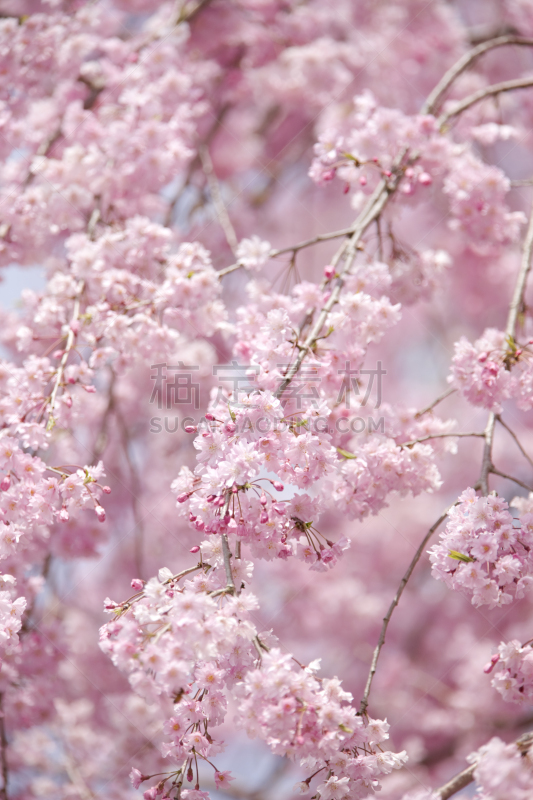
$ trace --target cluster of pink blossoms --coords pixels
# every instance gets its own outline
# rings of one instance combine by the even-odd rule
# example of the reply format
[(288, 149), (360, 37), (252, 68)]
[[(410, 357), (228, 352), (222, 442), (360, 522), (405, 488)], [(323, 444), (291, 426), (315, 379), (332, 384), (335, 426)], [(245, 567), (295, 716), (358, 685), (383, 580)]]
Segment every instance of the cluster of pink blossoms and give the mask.
[(499, 646), (497, 654), (493, 655), (490, 662), (485, 666), (485, 672), (489, 673), (496, 670), (491, 684), (502, 696), (506, 701), (521, 703), (533, 699), (533, 649), (530, 643), (522, 645), (518, 640), (514, 639), (508, 642), (502, 642)]
[[(214, 768), (217, 785), (232, 779), (228, 773), (220, 772), (212, 761), (224, 748), (224, 742), (212, 732), (224, 720), (230, 695), (236, 702), (236, 723), (252, 737), (262, 737), (274, 753), (291, 758), (313, 773), (299, 788), (308, 792), (312, 778), (324, 772), (316, 791), (326, 800), (345, 797), (362, 798), (379, 787), (379, 778), (406, 763), (406, 753), (384, 752), (380, 746), (388, 737), (388, 723), (358, 715), (351, 704), (352, 695), (342, 689), (338, 679), (318, 679), (318, 661), (305, 668), (276, 648), (277, 640), (271, 632), (258, 633), (252, 619), (258, 600), (244, 588), (251, 578), (252, 563), (232, 558), (232, 578), (243, 589), (232, 595), (227, 584), (220, 537), (202, 544), (202, 562), (176, 576), (165, 567), (146, 583), (136, 579), (131, 584), (139, 592), (121, 605), (106, 599), (105, 608), (117, 617), (101, 629), (101, 647), (119, 669), (127, 674), (132, 689), (150, 703), (159, 702), (163, 709), (173, 708), (163, 728), (168, 739), (162, 746), (162, 754), (177, 765), (143, 794), (146, 800), (152, 800), (194, 781), (193, 765), (199, 757)], [(130, 776), (135, 787), (150, 778), (134, 768)], [(191, 800), (200, 795), (198, 785), (193, 789), (184, 789), (180, 795)]]
[(518, 528), (508, 509), (508, 504), (499, 496), (478, 497), (473, 488), (468, 488), (461, 494), (457, 505), (451, 509), (445, 530), (441, 533), (439, 542), (429, 550), (433, 576), (438, 580), (442, 580), (451, 588), (470, 595), (474, 606), (487, 605), (491, 608), (511, 603), (514, 598), (521, 598), (533, 588), (533, 514), (527, 513), (520, 518)]
[(507, 744), (496, 736), (476, 752), (471, 754), (468, 759), (471, 763), (476, 765), (474, 775), (478, 788), (474, 800), (528, 800), (531, 796), (531, 788), (533, 780), (533, 765), (530, 753), (522, 755), (515, 744)]
[(352, 114), (337, 118), (334, 111), (315, 148), (315, 158), (309, 175), (320, 184), (338, 177), (353, 191), (352, 204), (356, 209), (381, 179), (388, 179), (399, 162), (407, 158), (399, 191), (405, 197), (420, 201), (425, 188), (437, 180), (442, 183), (442, 191), (448, 197), (450, 214), (449, 227), (453, 230), (461, 230), (468, 238), (469, 246), (483, 254), (495, 246), (516, 241), (525, 218), (522, 212), (511, 212), (505, 202), (511, 183), (500, 168), (486, 164), (476, 155), (468, 144), (457, 144), (439, 131), (437, 119), (431, 115), (407, 115), (398, 109), (379, 106), (370, 91), (354, 98)]
[[(262, 656), (260, 667), (249, 671), (243, 682), (236, 687), (236, 693), (241, 699), (238, 709), (239, 723), (252, 738), (259, 737), (267, 741), (274, 753), (297, 760), (315, 775), (320, 775), (319, 784), (313, 789), (325, 800), (340, 800), (345, 797), (362, 798), (379, 789), (379, 777), (402, 767), (408, 759), (405, 751), (398, 753), (384, 751), (380, 746), (388, 737), (389, 726), (386, 721), (374, 720), (358, 715), (351, 704), (352, 695), (342, 689), (340, 681), (336, 678), (329, 680), (316, 678), (318, 663), (304, 669), (295, 667), (291, 656), (275, 649)], [(310, 791), (311, 778), (298, 785), (299, 791), (304, 794)]]
[(509, 340), (503, 332), (495, 329), (489, 329), (473, 344), (463, 337), (456, 343), (449, 382), (461, 391), (471, 404), (482, 406), (498, 413), (502, 410), (501, 403), (512, 397), (521, 410), (530, 410), (533, 404), (533, 354), (528, 344), (522, 347)]

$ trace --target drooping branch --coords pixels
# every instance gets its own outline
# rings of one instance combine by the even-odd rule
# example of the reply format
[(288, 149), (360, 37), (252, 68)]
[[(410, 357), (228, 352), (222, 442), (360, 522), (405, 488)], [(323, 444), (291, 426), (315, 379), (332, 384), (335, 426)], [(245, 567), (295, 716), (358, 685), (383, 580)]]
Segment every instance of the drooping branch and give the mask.
[(434, 114), (438, 108), (443, 96), (448, 89), (461, 74), (474, 62), (483, 54), (493, 49), (506, 45), (533, 46), (533, 39), (524, 38), (514, 35), (505, 35), (491, 39), (480, 44), (468, 52), (452, 66), (433, 90), (428, 97), (421, 109), (421, 114)]
[(385, 641), (387, 631), (392, 615), (415, 568), (422, 555), (427, 544), (433, 534), (447, 517), (452, 506), (451, 505), (438, 519), (431, 527), (426, 534), (420, 544), (401, 582), (393, 600), (384, 618), (378, 642), (374, 651), (370, 668), (360, 706), (359, 713), (363, 715), (366, 714), (372, 684), (380, 654)]
[(518, 485), (525, 489), (529, 492), (533, 492), (533, 487), (531, 487), (519, 479), (503, 472), (497, 469), (492, 465), (489, 472), (493, 474), (497, 475)]
[(439, 117), (438, 122), (439, 129), (443, 129), (447, 122), (460, 114), (469, 108), (485, 99), (510, 91), (529, 88), (533, 86), (533, 77), (527, 77), (503, 82), (489, 86), (474, 93), (465, 98)]
[(226, 238), (228, 244), (235, 255), (238, 245), (238, 239), (223, 199), (218, 179), (216, 175), (208, 147), (204, 145), (200, 145), (198, 149), (198, 153), (207, 182), (217, 217)]
[(503, 426), (508, 432), (512, 437), (523, 455), (533, 468), (533, 461), (527, 453), (523, 447), (515, 433), (512, 430), (503, 420), (499, 414), (496, 417), (497, 422)]

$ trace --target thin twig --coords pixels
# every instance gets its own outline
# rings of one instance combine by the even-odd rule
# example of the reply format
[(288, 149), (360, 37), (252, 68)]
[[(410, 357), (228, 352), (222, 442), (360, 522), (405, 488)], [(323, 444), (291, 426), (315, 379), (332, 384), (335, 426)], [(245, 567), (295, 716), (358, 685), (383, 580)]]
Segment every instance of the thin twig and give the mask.
[(533, 492), (533, 488), (529, 486), (522, 481), (501, 471), (497, 469), (492, 465), (489, 472), (496, 475), (513, 482), (525, 489), (529, 492)]
[(80, 311), (80, 303), (85, 284), (82, 280), (78, 286), (77, 294), (75, 299), (72, 319), (69, 328), (66, 345), (57, 370), (55, 382), (50, 396), (49, 409), (49, 415), (47, 429), (51, 430), (55, 424), (53, 413), (55, 409), (58, 391), (63, 379), (64, 372), (68, 358), (74, 344), (76, 334), (75, 333), (72, 324), (78, 322)]
[(438, 397), (429, 405), (415, 414), (414, 417), (416, 419), (429, 412), (430, 411), (448, 397), (457, 391), (455, 388), (450, 388), (443, 393)]
[(503, 82), (489, 86), (474, 93), (468, 96), (456, 104), (448, 111), (441, 115), (438, 120), (438, 125), (441, 131), (448, 121), (479, 102), (487, 98), (509, 91), (533, 87), (533, 77), (528, 77)]
[(404, 443), (398, 444), (399, 447), (410, 447), (418, 443), (434, 439), (445, 438), (481, 437), (482, 438), (486, 435), (482, 432), (477, 432), (463, 433), (451, 432), (449, 433), (430, 434)]
[[(446, 800), (474, 781), (474, 773), (478, 765), (478, 761), (458, 774), (443, 786), (438, 789), (434, 790), (439, 800)], [(514, 743), (523, 756), (527, 753), (533, 743), (533, 733), (525, 733)]]
[(216, 175), (208, 147), (202, 144), (198, 148), (198, 153), (207, 182), (217, 217), (231, 250), (235, 255), (238, 245), (238, 239), (221, 194), (220, 185)]
[(497, 37), (482, 43), (468, 52), (452, 66), (429, 95), (421, 110), (421, 114), (434, 114), (438, 106), (443, 95), (455, 80), (476, 60), (487, 51), (506, 45), (512, 45), (533, 46), (533, 39), (529, 39), (513, 35), (506, 35)]
[(401, 582), (394, 598), (384, 618), (377, 646), (374, 651), (370, 669), (360, 706), (359, 713), (362, 715), (366, 714), (372, 684), (381, 650), (384, 644), (387, 631), (393, 612), (397, 605), (416, 565), (421, 557), (428, 542), (433, 534), (447, 517), (452, 506), (451, 505), (438, 519), (427, 532), (419, 546)]
[[(533, 209), (532, 209), (522, 251), (521, 263), (509, 309), (505, 332), (507, 339), (514, 341), (516, 334), (519, 313), (524, 303), (524, 295), (530, 270), (533, 247)], [(492, 473), (511, 480), (527, 489), (528, 487), (522, 482), (496, 470), (492, 462), (492, 448), (497, 415), (492, 411), (489, 416), (485, 432), (485, 443), (479, 484), (484, 495), (488, 495), (489, 490), (488, 481), (488, 475)]]
[(518, 447), (523, 455), (527, 460), (533, 468), (533, 461), (527, 453), (521, 444), (517, 436), (510, 428), (502, 419), (500, 415), (496, 415), (496, 419), (509, 433), (515, 441)]
[[(334, 261), (338, 262), (344, 256), (344, 262), (342, 268), (338, 272), (338, 277), (329, 297), (305, 341), (299, 350), (297, 357), (288, 371), (283, 381), (276, 391), (275, 396), (279, 398), (298, 372), (303, 361), (307, 354), (312, 351), (317, 342), (328, 316), (334, 305), (338, 302), (344, 283), (344, 278), (349, 272), (355, 259), (358, 244), (368, 227), (382, 212), (390, 196), (395, 191), (401, 176), (399, 169), (390, 183), (384, 180), (379, 183), (353, 227), (353, 233), (348, 241), (340, 248)], [(399, 161), (406, 154), (402, 153)]]

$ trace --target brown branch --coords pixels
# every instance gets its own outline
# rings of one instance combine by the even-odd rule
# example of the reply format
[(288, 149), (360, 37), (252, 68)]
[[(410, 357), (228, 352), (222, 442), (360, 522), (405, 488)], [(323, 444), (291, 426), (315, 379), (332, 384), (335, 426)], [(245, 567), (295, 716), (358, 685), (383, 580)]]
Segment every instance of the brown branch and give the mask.
[[(439, 800), (446, 800), (474, 781), (474, 774), (479, 762), (476, 762), (455, 776), (443, 786), (435, 790), (435, 794), (439, 797)], [(525, 733), (514, 743), (523, 756), (527, 753), (533, 743), (533, 733)]]
[(523, 455), (527, 460), (533, 468), (533, 461), (527, 453), (521, 444), (517, 436), (510, 428), (502, 419), (500, 415), (496, 415), (496, 420), (505, 428), (515, 441), (518, 447)]
[(492, 49), (507, 45), (533, 46), (533, 39), (524, 38), (514, 35), (506, 35), (493, 38), (480, 44), (468, 52), (453, 65), (443, 77), (430, 94), (421, 109), (421, 114), (434, 114), (438, 106), (443, 95), (455, 80), (476, 60), (482, 55)]
[(198, 153), (203, 170), (206, 177), (216, 214), (229, 246), (235, 255), (238, 245), (238, 239), (221, 194), (220, 185), (214, 169), (208, 147), (202, 144), (198, 148)]
[(422, 416), (426, 413), (430, 411), (448, 397), (452, 394), (458, 390), (454, 388), (452, 388), (447, 390), (438, 397), (429, 405), (419, 411), (414, 415), (416, 419)]
[(520, 480), (501, 471), (497, 469), (492, 465), (488, 472), (497, 475), (505, 479), (513, 482), (525, 489), (529, 492), (533, 494), (533, 487), (529, 486)]
[(360, 705), (359, 714), (364, 715), (368, 707), (369, 697), (380, 654), (385, 641), (387, 631), (393, 612), (397, 605), (416, 565), (420, 559), (429, 540), (433, 534), (447, 517), (451, 509), (455, 503), (443, 513), (427, 532), (420, 544), (401, 582), (394, 598), (384, 618), (378, 642), (373, 654), (371, 665), (362, 699)]
[(483, 437), (486, 435), (482, 432), (477, 432), (463, 433), (452, 432), (448, 433), (431, 434), (403, 443), (397, 445), (400, 447), (410, 447), (418, 443), (434, 439), (445, 438)]
[(441, 115), (438, 120), (438, 125), (441, 131), (448, 121), (479, 102), (490, 97), (509, 91), (533, 87), (533, 77), (528, 77), (503, 82), (489, 86), (474, 93), (468, 96), (457, 104), (447, 112)]
[(222, 548), (224, 564), (226, 576), (227, 585), (225, 589), (226, 593), (235, 594), (235, 586), (230, 562), (231, 556), (227, 535), (223, 533), (222, 538)]
[(395, 191), (399, 183), (402, 173), (399, 169), (399, 164), (405, 153), (404, 151), (398, 160), (395, 173), (389, 182), (382, 180), (371, 195), (364, 209), (353, 226), (353, 232), (348, 242), (343, 244), (332, 261), (335, 266), (344, 257), (343, 267), (339, 269), (337, 280), (328, 300), (323, 307), (304, 343), (300, 346), (297, 358), (289, 369), (283, 381), (276, 391), (275, 396), (279, 398), (285, 390), (299, 370), (302, 363), (307, 354), (312, 351), (320, 336), (323, 327), (331, 310), (338, 301), (344, 284), (344, 278), (349, 273), (354, 261), (358, 245), (363, 235), (371, 223), (377, 219), (386, 205), (389, 198)]
[(72, 327), (72, 323), (78, 321), (80, 312), (80, 303), (85, 284), (82, 280), (79, 285), (74, 304), (73, 314), (68, 333), (66, 345), (57, 370), (55, 382), (50, 396), (49, 407), (49, 416), (47, 426), (47, 430), (51, 430), (55, 424), (55, 420), (53, 414), (56, 404), (58, 391), (63, 379), (64, 372), (69, 355), (73, 347), (76, 335)]

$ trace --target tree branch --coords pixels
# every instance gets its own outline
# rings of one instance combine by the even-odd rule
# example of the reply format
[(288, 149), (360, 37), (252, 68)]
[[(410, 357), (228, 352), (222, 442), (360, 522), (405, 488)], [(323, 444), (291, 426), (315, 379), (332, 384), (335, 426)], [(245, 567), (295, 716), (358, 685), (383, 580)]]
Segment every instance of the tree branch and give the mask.
[(477, 432), (463, 433), (451, 432), (449, 433), (430, 434), (398, 445), (400, 447), (410, 447), (418, 443), (434, 439), (445, 438), (453, 438), (476, 437), (483, 437), (486, 435), (482, 432)]
[(416, 413), (414, 418), (416, 419), (422, 416), (426, 413), (430, 411), (440, 403), (452, 394), (457, 391), (455, 388), (450, 388), (443, 393), (438, 397), (432, 403)]
[(394, 598), (384, 618), (377, 646), (374, 651), (370, 669), (360, 706), (359, 714), (364, 715), (367, 710), (371, 688), (381, 650), (384, 644), (388, 626), (394, 610), (398, 604), (400, 599), (413, 571), (421, 556), (429, 540), (433, 534), (447, 517), (451, 508), (458, 503), (455, 503), (446, 510), (431, 527), (425, 535), (416, 552), (401, 582)]
[(479, 102), (487, 98), (509, 91), (533, 87), (533, 77), (527, 77), (498, 83), (477, 91), (456, 104), (450, 111), (446, 112), (439, 117), (438, 122), (439, 129), (442, 129), (448, 121)]
[(217, 218), (232, 251), (235, 255), (238, 245), (238, 239), (221, 194), (219, 181), (215, 173), (211, 157), (207, 146), (201, 144), (198, 149), (198, 153), (204, 173), (206, 177)]
[(533, 39), (524, 38), (514, 35), (505, 35), (491, 39), (480, 44), (468, 52), (452, 66), (433, 90), (422, 107), (420, 114), (434, 114), (439, 105), (443, 95), (455, 80), (476, 60), (482, 55), (492, 49), (507, 45), (533, 46)]
[(518, 447), (523, 455), (527, 460), (533, 468), (533, 461), (527, 453), (521, 444), (517, 436), (510, 428), (502, 419), (500, 415), (496, 415), (496, 419), (509, 433), (515, 441)]
[(532, 494), (533, 488), (529, 486), (523, 482), (521, 480), (502, 472), (491, 465), (489, 472), (496, 475), (513, 482), (525, 489)]
[[(455, 776), (447, 783), (443, 786), (435, 790), (435, 794), (442, 800), (446, 800), (474, 781), (474, 774), (478, 761)], [(533, 733), (530, 732), (525, 734), (514, 743), (523, 756), (527, 753), (533, 743)]]

